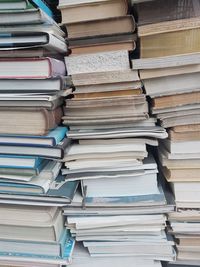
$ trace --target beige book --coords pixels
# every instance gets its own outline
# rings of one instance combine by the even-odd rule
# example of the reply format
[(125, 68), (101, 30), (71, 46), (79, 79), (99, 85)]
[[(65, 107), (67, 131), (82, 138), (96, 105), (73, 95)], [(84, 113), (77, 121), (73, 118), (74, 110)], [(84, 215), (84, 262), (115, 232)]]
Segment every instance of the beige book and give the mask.
[(71, 47), (73, 55), (85, 54), (96, 53), (102, 52), (115, 51), (125, 50), (130, 51), (135, 50), (136, 46), (135, 42), (133, 41), (127, 41), (129, 42), (116, 43), (96, 45), (87, 46), (77, 47)]
[(68, 5), (60, 6), (60, 8), (62, 15), (62, 23), (68, 24), (69, 23), (79, 22), (84, 21), (102, 19), (112, 17), (123, 16), (127, 15), (128, 9), (128, 5), (126, 0), (115, 0), (99, 1), (101, 0), (90, 3), (85, 3), (72, 5)]
[(74, 98), (77, 99), (83, 99), (88, 98), (86, 99), (95, 98), (101, 98), (110, 97), (123, 96), (127, 96), (138, 95), (142, 94), (142, 89), (137, 89), (135, 90), (130, 90), (114, 91), (106, 92), (88, 93), (84, 93), (76, 94), (74, 91)]
[(66, 24), (66, 28), (68, 33), (68, 37), (69, 39), (74, 38), (79, 38), (92, 37), (102, 35), (108, 35), (129, 33), (133, 33), (135, 30), (135, 22), (133, 16), (127, 15), (128, 16), (114, 17), (96, 20), (73, 23)]
[(200, 21), (199, 17), (195, 17), (193, 18), (183, 19), (168, 21), (152, 24), (143, 25), (138, 27), (138, 33), (139, 37), (146, 36), (154, 35), (169, 32), (174, 32), (178, 31), (187, 30), (198, 28), (200, 27)]
[(200, 103), (200, 92), (191, 92), (193, 93), (177, 94), (179, 95), (164, 96), (156, 98), (153, 99), (153, 108), (156, 109), (167, 108), (179, 106), (194, 104)]
[(190, 124), (181, 126), (177, 126), (173, 127), (173, 131), (177, 133), (188, 132), (193, 132), (200, 131), (200, 123), (196, 124)]
[(167, 76), (150, 79), (143, 79), (144, 86), (147, 94), (153, 98), (153, 97), (177, 94), (195, 92), (200, 91), (200, 77), (199, 72), (195, 72), (197, 73), (191, 73), (176, 75)]
[(196, 235), (195, 237), (185, 238), (180, 238), (179, 241), (179, 245), (182, 246), (199, 246), (200, 248), (200, 238), (196, 238)]
[(200, 131), (186, 132), (180, 132), (178, 133), (174, 131), (171, 128), (168, 132), (168, 133), (170, 140), (175, 141), (196, 141), (200, 140)]
[[(200, 28), (195, 28), (197, 29), (192, 29), (186, 30), (167, 33), (157, 34), (149, 36), (145, 36), (140, 38), (141, 50), (141, 58), (159, 57), (168, 56), (179, 54), (184, 54), (195, 53), (200, 52), (200, 45), (199, 47), (200, 39)], [(188, 40), (190, 40), (189, 42), (188, 44)]]
[(178, 75), (186, 74), (199, 73), (200, 71), (200, 64), (196, 64), (194, 65), (190, 65), (175, 67), (162, 68), (148, 69), (144, 69), (139, 71), (140, 75), (140, 77), (142, 80), (158, 78), (162, 77), (166, 77), (172, 76), (176, 77)]
[(125, 70), (113, 71), (100, 72), (88, 73), (84, 73), (74, 74), (72, 76), (73, 84), (76, 86), (89, 86), (97, 84), (112, 84), (126, 82), (135, 82), (135, 81), (139, 82), (139, 83), (141, 87), (140, 79), (137, 71), (129, 69)]
[(162, 171), (166, 179), (170, 182), (196, 182), (200, 181), (200, 168), (194, 169), (169, 169), (163, 166)]

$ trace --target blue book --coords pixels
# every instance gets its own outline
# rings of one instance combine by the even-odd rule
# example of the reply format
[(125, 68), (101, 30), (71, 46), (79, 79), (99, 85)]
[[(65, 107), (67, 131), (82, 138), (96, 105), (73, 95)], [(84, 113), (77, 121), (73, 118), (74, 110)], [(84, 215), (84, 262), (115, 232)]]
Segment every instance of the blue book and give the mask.
[(66, 127), (57, 127), (46, 135), (42, 136), (20, 135), (11, 135), (0, 134), (0, 145), (10, 145), (19, 146), (17, 145), (25, 146), (29, 146), (48, 147), (52, 147), (58, 145), (64, 138), (67, 134), (67, 130), (68, 131)]
[(37, 157), (24, 156), (10, 155), (6, 155), (2, 154), (1, 156), (0, 154), (0, 168), (19, 168), (25, 169), (23, 168), (32, 169), (36, 169), (41, 170), (43, 163), (45, 160), (41, 158)]
[(33, 5), (39, 8), (45, 12), (46, 14), (52, 18), (54, 17), (52, 16), (54, 16), (52, 11), (51, 10), (46, 4), (43, 0), (29, 0)]
[(62, 262), (62, 264), (67, 264), (71, 263), (72, 255), (75, 243), (75, 241), (71, 236), (68, 231), (65, 230), (65, 233), (63, 233), (64, 239), (63, 237), (62, 243), (52, 242), (37, 242), (14, 240), (0, 240), (0, 244), (2, 248), (0, 254), (0, 259), (4, 256), (9, 256), (14, 259), (16, 257), (24, 258), (28, 258), (32, 261), (40, 259), (45, 259), (45, 262), (49, 260), (57, 260)]

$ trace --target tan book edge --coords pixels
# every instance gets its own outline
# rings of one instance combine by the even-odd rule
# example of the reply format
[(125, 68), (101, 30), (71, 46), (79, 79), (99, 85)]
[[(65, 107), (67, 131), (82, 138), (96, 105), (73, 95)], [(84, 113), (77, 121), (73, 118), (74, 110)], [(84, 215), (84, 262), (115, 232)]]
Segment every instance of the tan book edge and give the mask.
[(130, 51), (135, 50), (136, 46), (135, 42), (130, 41), (128, 42), (112, 44), (93, 45), (92, 46), (74, 47), (70, 48), (72, 49), (72, 54), (76, 55), (79, 54), (84, 54), (95, 53), (104, 52), (113, 51), (122, 50), (126, 50)]
[(138, 27), (138, 33), (139, 37), (152, 35), (159, 34), (167, 32), (174, 32), (178, 31), (187, 30), (198, 28), (200, 27), (200, 21), (199, 17), (194, 18), (184, 19), (169, 21), (152, 24), (149, 24), (141, 26)]
[(189, 125), (177, 126), (173, 127), (172, 130), (176, 133), (189, 132), (193, 132), (200, 131), (200, 124), (187, 124)]
[(127, 15), (128, 16), (114, 17), (90, 21), (81, 22), (66, 24), (66, 28), (68, 33), (68, 37), (69, 39), (90, 37), (102, 35), (120, 34), (125, 33), (133, 33), (135, 30), (135, 22), (133, 16)]
[(184, 181), (193, 182), (200, 181), (200, 168), (194, 169), (169, 169), (165, 167), (163, 167), (162, 170), (166, 179), (170, 182), (180, 182)]
[(186, 105), (200, 103), (200, 92), (193, 92), (191, 93), (187, 93), (175, 95), (159, 97), (152, 100), (154, 109), (159, 108), (167, 108), (179, 106), (184, 105)]
[(76, 92), (74, 92), (74, 98), (78, 99), (93, 98), (109, 97), (120, 96), (125, 96), (138, 95), (142, 94), (142, 89), (137, 89), (133, 90), (128, 90), (116, 91), (106, 92), (88, 93), (84, 93), (76, 94)]
[(181, 66), (177, 67), (152, 69), (141, 70), (139, 71), (140, 77), (143, 80), (147, 79), (163, 77), (174, 76), (179, 75), (192, 73), (196, 73), (200, 72), (200, 64), (194, 64), (196, 65)]
[(139, 80), (138, 72), (134, 70), (122, 70), (120, 71), (110, 71), (104, 72), (77, 74), (73, 74), (72, 76), (73, 84), (76, 86), (84, 86), (99, 84), (103, 84), (127, 82), (132, 82), (137, 81), (141, 86), (140, 78)]
[(172, 129), (168, 131), (169, 137), (170, 140), (175, 141), (196, 141), (200, 140), (200, 131), (188, 132), (178, 132), (180, 133), (174, 132)]
[[(199, 47), (200, 39), (200, 28), (196, 28), (198, 29), (192, 29), (186, 30), (167, 33), (158, 34), (150, 36), (144, 36), (140, 38), (141, 48), (141, 58), (159, 57), (176, 55), (194, 53), (200, 52), (200, 45)], [(192, 42), (188, 45), (188, 40), (192, 40)], [(154, 48), (156, 47), (157, 49)]]
[(124, 16), (127, 14), (128, 10), (128, 4), (126, 0), (111, 0), (109, 1), (105, 1), (100, 4), (97, 2), (98, 3), (93, 3), (82, 5), (70, 6), (61, 8), (62, 18), (62, 22), (66, 24), (71, 23), (83, 21), (88, 21), (88, 17), (90, 20), (94, 20), (107, 18), (111, 17)]

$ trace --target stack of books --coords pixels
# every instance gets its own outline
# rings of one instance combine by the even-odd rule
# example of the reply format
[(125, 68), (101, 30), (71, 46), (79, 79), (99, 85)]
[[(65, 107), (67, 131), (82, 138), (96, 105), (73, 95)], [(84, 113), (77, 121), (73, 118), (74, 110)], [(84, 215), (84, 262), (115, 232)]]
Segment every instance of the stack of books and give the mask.
[(129, 8), (128, 1), (124, 0), (111, 0), (107, 1), (103, 0), (92, 1), (88, 0), (82, 1), (60, 0), (59, 5), (62, 15), (62, 22), (67, 29), (69, 46), (72, 50), (72, 54), (82, 54), (102, 52), (118, 50), (135, 50), (135, 45), (136, 35), (134, 34), (135, 28), (135, 23), (134, 18), (130, 15), (128, 15), (128, 10)]
[(150, 3), (144, 3), (138, 4), (137, 8), (139, 21), (138, 33), (140, 38), (141, 50), (141, 59), (132, 60), (133, 68), (140, 69), (140, 76), (142, 80), (147, 94), (151, 99), (151, 113), (160, 120), (160, 125), (166, 128), (168, 133), (168, 138), (160, 142), (158, 154), (160, 165), (160, 172), (170, 184), (175, 197), (176, 206), (177, 212), (168, 215), (171, 226), (170, 231), (177, 239), (178, 261), (186, 261), (187, 264), (195, 264), (199, 259), (200, 248), (199, 244), (200, 230), (199, 232), (200, 220), (199, 216), (200, 198), (199, 194), (200, 186), (200, 100), (199, 78), (200, 64), (199, 41), (200, 19), (199, 15), (200, 11), (200, 5), (199, 1), (172, 1), (154, 1)]
[(53, 12), (43, 1), (16, 1), (0, 1), (0, 116), (0, 215), (0, 265), (17, 266), (59, 266), (68, 264), (71, 260), (71, 256), (74, 245), (74, 241), (64, 227), (63, 216), (59, 207), (70, 203), (75, 193), (78, 183), (74, 182), (67, 183), (60, 173), (61, 161), (64, 156), (64, 151), (68, 144), (68, 139), (66, 138), (67, 128), (59, 126), (62, 118), (62, 106), (65, 96), (71, 93), (71, 80), (65, 77), (66, 71), (64, 62), (56, 58), (64, 58), (68, 50), (65, 40), (65, 34), (48, 14), (47, 10)]
[[(172, 260), (175, 255), (172, 246), (174, 242), (168, 239), (165, 232), (166, 218), (163, 214), (173, 209), (173, 205), (168, 206), (161, 184), (157, 178), (157, 165), (153, 155), (148, 148), (158, 146), (158, 139), (163, 139), (167, 137), (167, 133), (162, 127), (156, 126), (156, 119), (149, 118), (148, 105), (137, 70), (133, 71), (130, 66), (129, 55), (129, 47), (123, 50), (110, 46), (109, 39), (104, 39), (104, 43), (99, 41), (103, 34), (99, 38), (96, 44), (87, 50), (79, 41), (94, 40), (85, 33), (98, 35), (97, 26), (103, 24), (102, 29), (109, 29), (111, 21), (120, 21), (126, 14), (122, 5), (123, 1), (61, 1), (60, 6), (67, 29), (76, 32), (83, 24), (84, 30), (79, 30), (82, 38), (74, 37), (79, 46), (79, 51), (69, 42), (72, 54), (65, 58), (66, 67), (75, 87), (73, 96), (66, 100), (66, 105), (64, 109), (63, 124), (69, 127), (68, 137), (72, 140), (66, 151), (64, 158), (65, 167), (61, 170), (67, 182), (81, 181), (81, 192), (77, 192), (71, 205), (64, 209), (64, 214), (67, 215), (66, 225), (76, 239), (84, 244), (91, 256), (100, 257), (110, 257), (106, 260), (111, 264), (113, 256), (118, 256), (121, 262), (124, 256), (124, 264), (130, 267), (130, 258), (134, 259), (151, 261), (151, 265), (160, 263), (154, 263), (154, 260)], [(115, 38), (120, 35), (114, 26), (106, 34)], [(129, 30), (127, 25), (121, 33), (126, 37)], [(86, 257), (85, 262), (92, 265), (90, 258)], [(77, 258), (81, 257), (79, 251)], [(145, 263), (140, 262), (142, 267)], [(90, 21), (86, 20), (89, 16)]]
[(39, 266), (43, 267), (52, 266), (58, 266), (67, 265), (71, 263), (74, 244), (74, 240), (64, 226), (64, 221), (61, 209), (57, 207), (43, 207), (1, 204), (0, 209), (1, 214), (0, 223), (0, 242), (1, 246), (0, 259), (1, 266)]

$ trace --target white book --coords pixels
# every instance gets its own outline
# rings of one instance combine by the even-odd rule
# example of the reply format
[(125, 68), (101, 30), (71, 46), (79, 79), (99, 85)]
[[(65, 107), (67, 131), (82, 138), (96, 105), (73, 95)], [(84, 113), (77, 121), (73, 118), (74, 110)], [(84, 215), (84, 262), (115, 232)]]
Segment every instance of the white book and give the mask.
[(117, 51), (98, 53), (90, 54), (76, 55), (72, 55), (68, 57), (65, 57), (65, 61), (68, 72), (69, 76), (70, 75), (81, 73), (91, 73), (96, 72), (113, 71), (126, 70), (130, 69), (130, 67), (128, 51), (123, 50), (121, 51)]
[(159, 194), (159, 190), (157, 184), (157, 174), (155, 173), (146, 173), (146, 174), (138, 176), (132, 177), (114, 178), (92, 179), (86, 179), (82, 180), (82, 188), (83, 192), (85, 187), (86, 189), (86, 196), (89, 197), (108, 197), (131, 196), (136, 196), (152, 194)]
[(170, 139), (166, 139), (162, 141), (162, 143), (167, 149), (170, 153), (175, 154), (182, 154), (186, 153), (187, 154), (200, 153), (200, 141), (171, 141)]
[(147, 79), (143, 80), (143, 81), (147, 95), (154, 97), (169, 95), (186, 93), (189, 92), (195, 92), (200, 91), (200, 80), (199, 73), (193, 73), (191, 74), (187, 74), (171, 76), (155, 78), (153, 79)]

